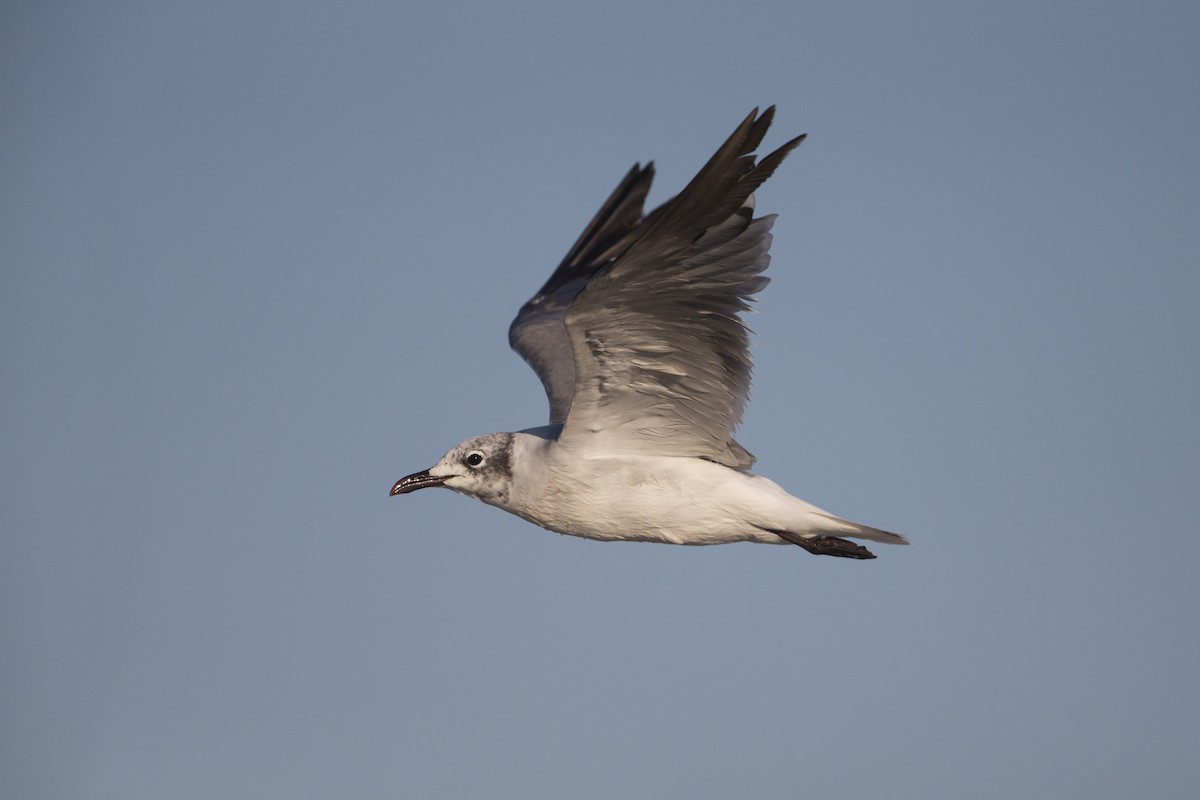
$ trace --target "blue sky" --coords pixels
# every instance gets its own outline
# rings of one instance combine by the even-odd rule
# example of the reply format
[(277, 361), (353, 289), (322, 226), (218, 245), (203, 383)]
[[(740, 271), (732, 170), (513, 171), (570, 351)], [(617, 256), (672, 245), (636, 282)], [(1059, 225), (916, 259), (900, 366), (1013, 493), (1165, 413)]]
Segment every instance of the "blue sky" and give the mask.
[[(1195, 507), (1200, 478), (1200, 312), (1199, 9), (1186, 3), (761, 3), (479, 4), (9, 3), (0, 14), (0, 402), (0, 642), (0, 791), (21, 798), (398, 797), (1181, 797), (1195, 785), (1190, 762), (1200, 744)], [(912, 548), (878, 548), (873, 563), (814, 558), (793, 547), (606, 544), (561, 537), (445, 491), (388, 499), (387, 488), (468, 435), (542, 424), (546, 405), (535, 377), (506, 346), (505, 328), (633, 161), (656, 160), (654, 204), (674, 194), (753, 106), (779, 105), (767, 148), (803, 131), (810, 137), (758, 194), (759, 211), (777, 214), (772, 280), (753, 316), (757, 382), (740, 439), (759, 459), (757, 469), (801, 497), (856, 520), (909, 534)]]

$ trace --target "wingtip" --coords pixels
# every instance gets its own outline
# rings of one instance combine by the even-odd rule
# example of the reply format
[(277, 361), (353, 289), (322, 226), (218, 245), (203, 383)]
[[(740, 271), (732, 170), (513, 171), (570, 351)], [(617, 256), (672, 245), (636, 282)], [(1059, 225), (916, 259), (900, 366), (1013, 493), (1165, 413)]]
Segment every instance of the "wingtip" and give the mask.
[(770, 104), (764, 108), (756, 105), (750, 115), (750, 118), (759, 122), (769, 125), (776, 111), (776, 104)]
[[(756, 128), (762, 127), (760, 134), (765, 134), (767, 129), (772, 125), (777, 107), (773, 104), (766, 107), (760, 114), (757, 106), (742, 124), (750, 123)], [(806, 139), (808, 133), (802, 133), (787, 142), (773, 152), (771, 156), (781, 152), (785, 154)], [(761, 141), (762, 135), (757, 137)]]

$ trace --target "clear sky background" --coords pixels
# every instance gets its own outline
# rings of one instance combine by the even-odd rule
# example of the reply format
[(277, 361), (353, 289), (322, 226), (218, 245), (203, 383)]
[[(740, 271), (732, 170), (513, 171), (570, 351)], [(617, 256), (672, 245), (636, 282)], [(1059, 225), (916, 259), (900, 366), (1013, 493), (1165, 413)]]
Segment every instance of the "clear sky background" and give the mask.
[[(0, 795), (10, 798), (843, 798), (1184, 797), (1195, 791), (1200, 716), (1196, 500), (1200, 490), (1200, 4), (1159, 2), (863, 3), (277, 3), (6, 3), (0, 13), (0, 465)], [(655, 204), (677, 192), (751, 107), (779, 104), (769, 148), (802, 131), (811, 136), (758, 194), (760, 211), (778, 213), (771, 282), (753, 316), (758, 377), (740, 440), (759, 457), (757, 469), (800, 496), (853, 519), (909, 534), (911, 548), (877, 547), (873, 563), (813, 557), (794, 547), (607, 544), (559, 536), (446, 491), (387, 498), (389, 486), (469, 435), (543, 424), (541, 385), (505, 343), (506, 327), (633, 161), (656, 160)]]

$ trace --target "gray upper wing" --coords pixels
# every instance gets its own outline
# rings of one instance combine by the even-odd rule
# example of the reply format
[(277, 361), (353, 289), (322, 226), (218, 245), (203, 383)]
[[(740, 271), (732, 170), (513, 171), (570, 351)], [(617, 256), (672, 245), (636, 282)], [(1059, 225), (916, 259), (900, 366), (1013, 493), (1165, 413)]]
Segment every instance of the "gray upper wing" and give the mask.
[(645, 167), (635, 164), (607, 199), (543, 287), (521, 309), (509, 328), (509, 343), (535, 371), (543, 383), (550, 405), (550, 424), (559, 424), (564, 422), (571, 407), (576, 383), (574, 360), (564, 320), (568, 306), (596, 272), (610, 264), (628, 246), (631, 235), (643, 220), (643, 206), (653, 178), (653, 163)]
[[(751, 375), (748, 332), (739, 315), (768, 279), (760, 274), (768, 267), (773, 216), (753, 218), (753, 193), (804, 138), (798, 136), (759, 161), (754, 154), (773, 118), (773, 108), (750, 114), (682, 192), (624, 235), (612, 262), (598, 266), (568, 293), (565, 282), (549, 296), (566, 304), (563, 320), (568, 334), (574, 380), (573, 398), (558, 443), (583, 450), (703, 457), (737, 469), (749, 469), (754, 458), (732, 438), (747, 402)], [(551, 387), (552, 407), (561, 391)]]

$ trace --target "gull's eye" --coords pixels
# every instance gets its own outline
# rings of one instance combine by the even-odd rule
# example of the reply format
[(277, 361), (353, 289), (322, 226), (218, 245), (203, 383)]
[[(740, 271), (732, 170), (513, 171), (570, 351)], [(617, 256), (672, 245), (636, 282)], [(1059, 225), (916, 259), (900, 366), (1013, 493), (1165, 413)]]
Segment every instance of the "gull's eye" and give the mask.
[(481, 452), (473, 451), (465, 459), (466, 464), (473, 467), (478, 466), (484, 461), (484, 456)]

